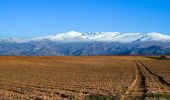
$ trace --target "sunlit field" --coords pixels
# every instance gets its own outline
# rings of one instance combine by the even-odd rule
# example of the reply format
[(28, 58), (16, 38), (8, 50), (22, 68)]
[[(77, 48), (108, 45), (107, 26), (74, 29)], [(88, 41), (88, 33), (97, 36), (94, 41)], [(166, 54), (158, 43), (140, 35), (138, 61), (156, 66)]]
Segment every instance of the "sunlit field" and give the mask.
[(132, 100), (132, 98), (141, 99), (153, 99), (157, 98), (165, 100), (169, 98), (170, 92), (170, 60), (165, 60), (153, 59), (145, 57), (131, 56), (98, 56), (64, 57), (47, 56), (41, 57), (33, 57), (5, 56), (0, 57), (0, 99), (16, 99), (39, 100), (74, 100), (80, 100), (85, 99), (94, 100), (97, 98), (102, 99), (123, 100)]

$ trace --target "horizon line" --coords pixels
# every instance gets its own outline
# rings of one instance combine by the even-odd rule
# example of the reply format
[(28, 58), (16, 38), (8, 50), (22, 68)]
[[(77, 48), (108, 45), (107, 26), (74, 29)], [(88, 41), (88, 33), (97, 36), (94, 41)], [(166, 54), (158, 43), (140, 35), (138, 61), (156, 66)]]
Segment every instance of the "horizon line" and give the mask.
[[(156, 33), (164, 35), (170, 36), (168, 33), (154, 32), (155, 31), (149, 32), (125, 32), (111, 31), (103, 31), (89, 32), (91, 31), (87, 32), (89, 31), (83, 32), (78, 31), (70, 30), (72, 31), (61, 32), (53, 33), (45, 35), (38, 36), (34, 36), (32, 35), (31, 37), (31, 33), (13, 33), (7, 34), (9, 35), (5, 35), (2, 33), (0, 33), (0, 37), (1, 39), (16, 38), (25, 39), (34, 38), (43, 37), (50, 36), (54, 36), (60, 34), (71, 33), (72, 32), (85, 34), (83, 33), (119, 33), (123, 34), (127, 33), (131, 34), (129, 33), (138, 33), (143, 34)], [(11, 34), (11, 37), (10, 35)], [(29, 37), (26, 37), (27, 36)]]

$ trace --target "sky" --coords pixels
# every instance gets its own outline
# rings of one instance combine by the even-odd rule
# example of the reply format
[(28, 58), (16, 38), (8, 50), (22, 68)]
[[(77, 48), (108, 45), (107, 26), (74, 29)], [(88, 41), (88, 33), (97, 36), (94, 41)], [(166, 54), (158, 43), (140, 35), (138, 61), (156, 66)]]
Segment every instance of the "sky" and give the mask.
[(170, 35), (170, 0), (0, 0), (0, 37), (10, 37), (29, 38), (41, 36), (51, 35), (70, 31), (87, 32), (139, 32), (143, 33), (152, 32), (159, 32), (165, 34)]

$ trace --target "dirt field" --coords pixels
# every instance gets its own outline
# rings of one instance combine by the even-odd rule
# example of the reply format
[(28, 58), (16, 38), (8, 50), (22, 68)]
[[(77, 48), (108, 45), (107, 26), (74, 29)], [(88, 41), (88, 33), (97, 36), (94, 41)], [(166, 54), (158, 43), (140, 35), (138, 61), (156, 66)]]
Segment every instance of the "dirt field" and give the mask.
[(170, 98), (170, 60), (161, 60), (148, 58), (144, 57), (130, 56), (91, 56), (87, 57), (85, 56), (83, 57), (0, 57), (0, 99), (15, 100), (19, 100), (23, 99), (30, 100), (75, 100), (79, 100), (86, 99), (95, 100), (98, 98), (104, 100), (113, 100), (117, 99), (126, 100), (144, 100), (142, 99), (169, 100)]

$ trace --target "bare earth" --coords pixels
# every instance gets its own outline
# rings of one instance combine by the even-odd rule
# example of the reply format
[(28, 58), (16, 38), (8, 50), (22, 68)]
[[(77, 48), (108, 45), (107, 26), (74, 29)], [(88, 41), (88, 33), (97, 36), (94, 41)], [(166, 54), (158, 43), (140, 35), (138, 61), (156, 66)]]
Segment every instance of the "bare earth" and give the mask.
[(0, 99), (11, 100), (46, 100), (68, 100), (72, 99), (75, 100), (89, 99), (88, 97), (99, 94), (103, 96), (110, 96), (117, 97), (111, 99), (132, 100), (170, 100), (170, 60), (158, 60), (144, 57), (132, 56), (98, 56), (66, 57), (54, 57), (50, 56), (42, 57), (23, 57), (7, 56), (5, 57), (0, 57)]

